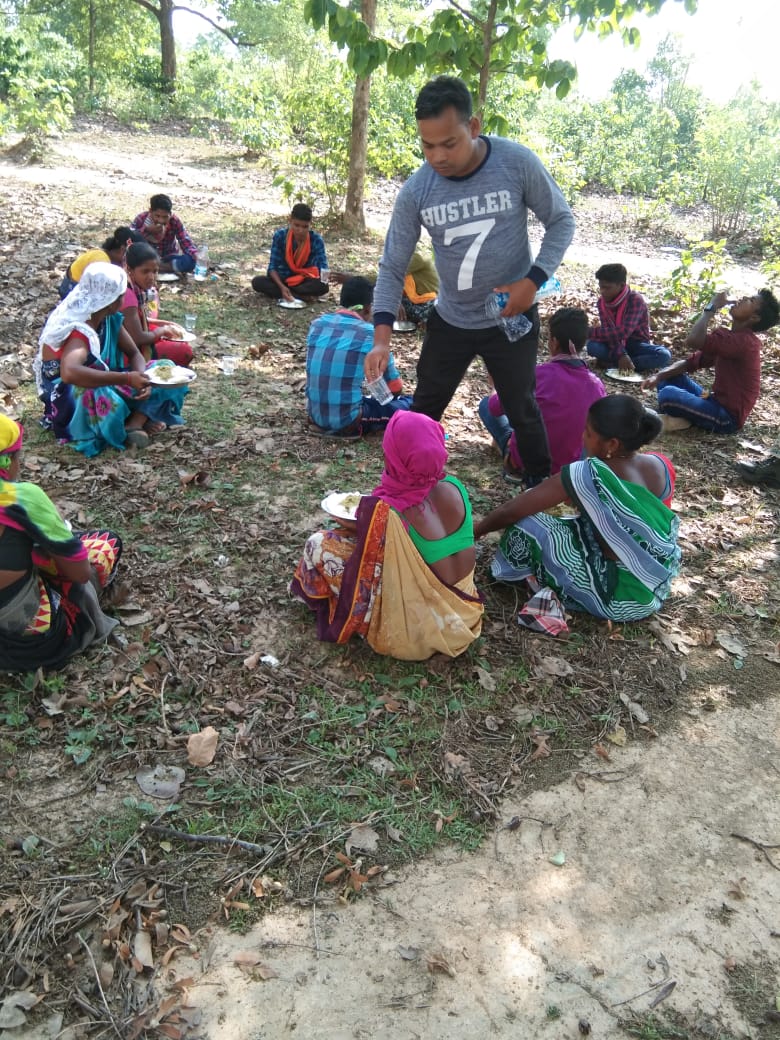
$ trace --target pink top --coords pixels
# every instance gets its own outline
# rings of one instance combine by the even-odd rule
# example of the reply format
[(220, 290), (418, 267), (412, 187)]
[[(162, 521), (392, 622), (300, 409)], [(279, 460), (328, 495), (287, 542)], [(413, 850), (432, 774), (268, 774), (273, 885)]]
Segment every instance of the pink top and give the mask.
[[(551, 475), (558, 473), (563, 466), (580, 459), (582, 455), (582, 441), (588, 410), (595, 401), (607, 395), (601, 380), (590, 371), (583, 360), (559, 354), (536, 368), (536, 397), (547, 432), (551, 456)], [(508, 446), (511, 461), (518, 470), (525, 469), (517, 447), (515, 433), (512, 432)], [(497, 394), (492, 394), (488, 403), (489, 412), (496, 417), (505, 413)]]

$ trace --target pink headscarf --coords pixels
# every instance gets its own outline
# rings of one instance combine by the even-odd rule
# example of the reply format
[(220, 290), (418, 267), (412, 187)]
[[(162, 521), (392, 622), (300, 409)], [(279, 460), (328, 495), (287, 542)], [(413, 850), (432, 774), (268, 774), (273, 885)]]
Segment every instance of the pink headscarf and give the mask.
[(447, 459), (443, 426), (424, 414), (408, 411), (398, 411), (392, 417), (385, 431), (382, 445), (385, 458), (385, 467), (379, 484), (372, 492), (400, 512), (423, 501), (429, 494), (431, 490), (445, 475), (444, 469)]

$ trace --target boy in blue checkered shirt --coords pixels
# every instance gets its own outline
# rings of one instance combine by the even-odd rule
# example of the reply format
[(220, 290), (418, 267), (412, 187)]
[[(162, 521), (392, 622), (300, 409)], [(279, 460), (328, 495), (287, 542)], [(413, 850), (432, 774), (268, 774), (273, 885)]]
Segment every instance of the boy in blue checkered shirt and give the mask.
[(364, 357), (372, 349), (374, 331), (371, 317), (373, 298), (373, 283), (362, 277), (352, 277), (342, 284), (340, 299), (341, 306), (336, 312), (320, 316), (312, 322), (307, 339), (307, 412), (316, 432), (333, 436), (359, 436), (377, 429), (383, 429), (396, 410), (409, 410), (413, 398), (402, 395), (402, 382), (391, 354), (385, 377), (394, 399), (384, 406), (372, 397), (363, 395)]

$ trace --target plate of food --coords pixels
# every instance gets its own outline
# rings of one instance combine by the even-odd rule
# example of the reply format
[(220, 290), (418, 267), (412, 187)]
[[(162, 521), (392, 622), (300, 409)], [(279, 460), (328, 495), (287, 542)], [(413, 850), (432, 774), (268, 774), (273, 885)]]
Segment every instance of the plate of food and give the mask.
[(164, 272), (157, 275), (157, 281), (165, 283), (176, 282), (180, 280), (179, 276), (173, 272)]
[(321, 509), (335, 519), (354, 521), (360, 501), (362, 497), (362, 493), (356, 491), (342, 492), (330, 492), (321, 502)]
[(181, 326), (174, 322), (168, 322), (160, 320), (154, 321), (149, 321), (149, 328), (153, 331), (162, 328), (170, 330), (163, 338), (172, 341), (180, 341), (189, 343), (193, 343), (197, 338), (195, 333), (185, 329)]
[(194, 382), (198, 376), (194, 370), (176, 365), (169, 365), (160, 363), (147, 371), (151, 384), (170, 387), (185, 385)]
[(393, 331), (406, 333), (415, 331), (417, 326), (414, 322), (408, 321), (395, 321), (393, 324)]
[(646, 375), (632, 370), (626, 371), (622, 371), (618, 368), (611, 368), (606, 370), (605, 374), (607, 377), (616, 381), (628, 383), (642, 383), (647, 376)]
[(294, 299), (291, 301), (280, 299), (277, 304), (280, 307), (287, 309), (301, 309), (306, 305), (303, 301), (298, 299)]

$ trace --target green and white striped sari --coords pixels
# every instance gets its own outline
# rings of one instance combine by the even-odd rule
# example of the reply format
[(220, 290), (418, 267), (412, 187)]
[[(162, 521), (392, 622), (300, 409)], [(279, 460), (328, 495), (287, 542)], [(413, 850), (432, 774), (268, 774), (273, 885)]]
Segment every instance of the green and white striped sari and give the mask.
[[(679, 571), (681, 554), (676, 541), (679, 519), (660, 499), (642, 486), (621, 479), (603, 462), (594, 458), (566, 465), (560, 473), (568, 495), (581, 512), (578, 517), (565, 519), (542, 513), (525, 518), (505, 530), (491, 568), (495, 578), (505, 581), (519, 581), (531, 576), (556, 591), (567, 608), (586, 611), (597, 617), (622, 622), (644, 618), (657, 611), (669, 594), (672, 579)], [(604, 550), (607, 545), (617, 559), (610, 559)]]

